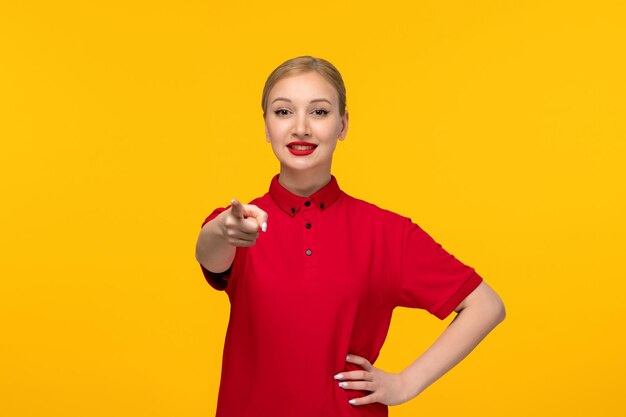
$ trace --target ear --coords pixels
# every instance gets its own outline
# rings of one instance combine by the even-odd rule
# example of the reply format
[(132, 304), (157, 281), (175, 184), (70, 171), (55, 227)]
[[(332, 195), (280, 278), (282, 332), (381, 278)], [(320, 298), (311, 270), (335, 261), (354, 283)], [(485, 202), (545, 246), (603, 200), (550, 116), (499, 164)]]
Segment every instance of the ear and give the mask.
[(345, 139), (345, 138), (347, 134), (349, 122), (349, 115), (347, 111), (346, 111), (343, 116), (341, 122), (342, 125), (342, 129), (339, 134), (338, 139), (341, 140)]
[(269, 132), (267, 126), (267, 124), (265, 124), (265, 130), (266, 142), (271, 142)]

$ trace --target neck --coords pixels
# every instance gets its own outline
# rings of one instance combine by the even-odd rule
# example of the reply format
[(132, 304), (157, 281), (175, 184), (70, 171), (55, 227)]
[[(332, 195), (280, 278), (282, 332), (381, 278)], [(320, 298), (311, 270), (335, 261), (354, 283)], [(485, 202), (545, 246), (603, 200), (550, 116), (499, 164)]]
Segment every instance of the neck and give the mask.
[(303, 197), (308, 197), (329, 183), (331, 179), (330, 169), (319, 172), (313, 173), (309, 171), (294, 171), (281, 166), (278, 182), (289, 191), (296, 195)]

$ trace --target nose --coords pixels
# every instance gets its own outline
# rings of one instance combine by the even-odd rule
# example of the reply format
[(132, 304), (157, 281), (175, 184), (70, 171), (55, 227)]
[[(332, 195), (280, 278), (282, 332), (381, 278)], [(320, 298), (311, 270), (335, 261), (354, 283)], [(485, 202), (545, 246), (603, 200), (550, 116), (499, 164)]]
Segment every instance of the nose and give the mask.
[(310, 129), (309, 122), (305, 114), (299, 114), (294, 119), (294, 125), (292, 131), (294, 136), (301, 137), (301, 138), (308, 137), (311, 135)]

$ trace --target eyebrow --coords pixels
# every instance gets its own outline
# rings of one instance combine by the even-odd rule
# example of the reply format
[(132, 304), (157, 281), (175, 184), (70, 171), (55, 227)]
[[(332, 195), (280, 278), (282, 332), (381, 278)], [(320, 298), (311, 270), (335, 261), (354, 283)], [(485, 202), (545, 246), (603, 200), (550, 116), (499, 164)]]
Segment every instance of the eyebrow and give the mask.
[[(319, 99), (314, 99), (309, 102), (311, 103), (322, 102), (326, 102), (331, 105), (333, 104), (328, 100), (323, 98), (317, 98)], [(277, 101), (285, 101), (290, 103), (292, 102), (290, 99), (281, 97), (278, 97), (272, 101), (272, 104)]]

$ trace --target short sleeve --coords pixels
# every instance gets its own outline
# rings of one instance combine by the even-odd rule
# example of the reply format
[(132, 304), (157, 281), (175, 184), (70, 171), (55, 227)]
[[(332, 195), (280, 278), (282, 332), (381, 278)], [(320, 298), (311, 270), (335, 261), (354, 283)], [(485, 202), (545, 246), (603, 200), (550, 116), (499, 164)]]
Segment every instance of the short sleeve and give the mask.
[[(204, 276), (209, 285), (217, 290), (222, 291), (226, 290), (229, 281), (231, 277), (232, 273), (233, 266), (232, 265), (225, 271), (218, 273), (212, 272), (208, 270), (201, 264), (200, 265), (201, 269)], [(201, 227), (202, 227), (221, 213), (229, 208), (230, 207), (219, 208), (215, 209), (204, 221)]]
[(396, 305), (405, 307), (425, 309), (440, 319), (444, 319), (483, 281), (473, 268), (461, 262), (449, 253), (445, 249), (423, 230), (406, 217), (402, 235), (402, 243), (399, 279), (397, 291)]

